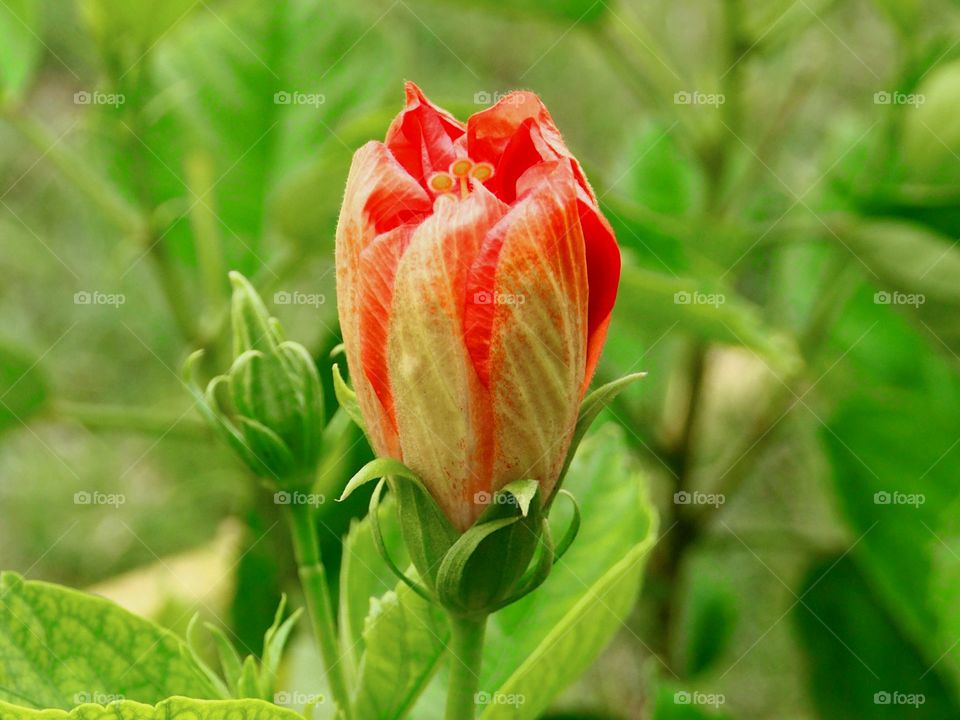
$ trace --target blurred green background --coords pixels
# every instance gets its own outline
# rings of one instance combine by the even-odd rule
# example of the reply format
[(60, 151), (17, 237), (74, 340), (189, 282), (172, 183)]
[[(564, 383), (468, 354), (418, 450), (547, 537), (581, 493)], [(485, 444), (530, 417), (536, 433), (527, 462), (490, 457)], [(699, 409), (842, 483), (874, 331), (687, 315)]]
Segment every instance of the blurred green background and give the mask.
[[(553, 718), (943, 719), (960, 717), (960, 44), (960, 7), (956, 2), (913, 0), (552, 0), (325, 0), (0, 0), (0, 566), (32, 577), (97, 589), (182, 629), (184, 611), (199, 604), (226, 618), (254, 650), (291, 572), (275, 509), (205, 429), (179, 377), (187, 352), (204, 346), (211, 370), (225, 363), (227, 269), (251, 276), (291, 336), (314, 352), (325, 377), (337, 336), (332, 260), (336, 216), (352, 149), (384, 133), (409, 78), (463, 119), (517, 86), (538, 91), (588, 173), (625, 254), (622, 288), (599, 380), (645, 369), (650, 376), (609, 408), (650, 479), (661, 516), (661, 535), (635, 614), (591, 671), (560, 699)], [(361, 442), (341, 461), (347, 473), (368, 456)], [(86, 502), (77, 493), (121, 494), (123, 503)], [(324, 542), (335, 563), (336, 525)]]

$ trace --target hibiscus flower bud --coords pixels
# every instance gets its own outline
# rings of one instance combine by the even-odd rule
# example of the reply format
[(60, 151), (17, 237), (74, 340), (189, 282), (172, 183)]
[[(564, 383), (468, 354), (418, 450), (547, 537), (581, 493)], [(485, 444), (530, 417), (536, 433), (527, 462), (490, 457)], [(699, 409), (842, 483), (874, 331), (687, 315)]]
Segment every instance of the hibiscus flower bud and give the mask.
[(234, 360), (228, 372), (212, 379), (203, 393), (193, 380), (193, 369), (201, 353), (194, 353), (187, 362), (186, 371), (187, 379), (202, 411), (227, 440), (253, 472), (275, 487), (289, 489), (308, 487), (313, 481), (319, 458), (323, 425), (322, 389), (316, 367), (308, 352), (299, 344), (284, 340), (279, 323), (271, 317), (258, 294), (242, 275), (232, 271), (230, 278), (234, 288), (231, 309), (233, 330)]
[(544, 500), (550, 497), (561, 473), (583, 399), (605, 339), (619, 281), (620, 256), (616, 241), (577, 160), (570, 154), (541, 99), (529, 92), (513, 92), (463, 123), (430, 102), (413, 83), (406, 84), (406, 108), (393, 120), (384, 142), (368, 142), (354, 155), (337, 230), (336, 260), (339, 315), (351, 377), (370, 440), (379, 456), (396, 458), (417, 474), (457, 531), (468, 529), (504, 485), (520, 479), (536, 480)]

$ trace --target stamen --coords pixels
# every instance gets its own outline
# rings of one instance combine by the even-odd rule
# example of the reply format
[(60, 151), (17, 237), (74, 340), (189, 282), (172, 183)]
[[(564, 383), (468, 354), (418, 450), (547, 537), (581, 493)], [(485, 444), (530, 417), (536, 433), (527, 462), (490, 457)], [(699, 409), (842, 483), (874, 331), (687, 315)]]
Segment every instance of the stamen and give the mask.
[(482, 162), (476, 163), (469, 158), (463, 157), (453, 161), (449, 167), (449, 172), (435, 172), (428, 178), (428, 187), (433, 191), (441, 195), (446, 194), (454, 197), (454, 190), (459, 181), (460, 197), (465, 200), (469, 195), (471, 178), (478, 182), (483, 182), (491, 178), (494, 174), (494, 166), (488, 162)]
[(437, 172), (430, 176), (428, 183), (431, 190), (439, 193), (443, 193), (452, 191), (455, 185), (455, 180), (450, 174), (443, 172)]
[(474, 165), (471, 171), (471, 174), (473, 178), (480, 182), (484, 182), (489, 179), (494, 175), (494, 168), (492, 164), (488, 162), (481, 162)]

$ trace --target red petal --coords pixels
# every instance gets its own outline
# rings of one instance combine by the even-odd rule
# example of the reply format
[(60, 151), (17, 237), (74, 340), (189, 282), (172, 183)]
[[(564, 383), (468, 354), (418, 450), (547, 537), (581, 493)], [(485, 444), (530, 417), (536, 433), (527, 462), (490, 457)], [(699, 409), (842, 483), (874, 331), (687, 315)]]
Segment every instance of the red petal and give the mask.
[(358, 299), (360, 352), (360, 359), (364, 373), (377, 396), (395, 432), (396, 428), (396, 416), (390, 385), (386, 354), (389, 319), (396, 269), (404, 251), (418, 225), (408, 224), (378, 236), (360, 255), (360, 286)]
[(423, 185), (433, 172), (446, 170), (457, 154), (455, 142), (465, 133), (465, 126), (448, 112), (432, 104), (414, 83), (408, 81), (405, 86), (406, 96), (406, 107), (392, 122), (386, 135), (386, 145), (404, 168)]

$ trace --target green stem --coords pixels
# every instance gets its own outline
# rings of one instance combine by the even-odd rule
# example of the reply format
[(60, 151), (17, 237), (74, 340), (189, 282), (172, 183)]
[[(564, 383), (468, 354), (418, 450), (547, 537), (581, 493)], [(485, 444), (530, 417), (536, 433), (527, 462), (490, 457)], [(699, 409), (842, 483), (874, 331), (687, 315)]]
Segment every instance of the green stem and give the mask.
[(166, 415), (147, 409), (131, 406), (67, 401), (57, 401), (52, 405), (51, 414), (54, 419), (72, 420), (77, 422), (91, 430), (99, 430), (129, 432), (203, 440), (209, 439), (210, 434), (209, 426), (199, 418), (190, 415), (178, 417)]
[(340, 657), (335, 615), (325, 569), (322, 562), (314, 527), (311, 506), (303, 504), (289, 506), (288, 516), (300, 579), (307, 602), (317, 644), (323, 660), (330, 689), (341, 716), (347, 720), (352, 717), (352, 709), (343, 666)]
[(475, 717), (475, 705), (483, 654), (483, 647), (487, 618), (471, 619), (450, 616), (452, 633), (450, 649), (452, 655), (450, 677), (445, 716), (446, 720), (470, 720)]

